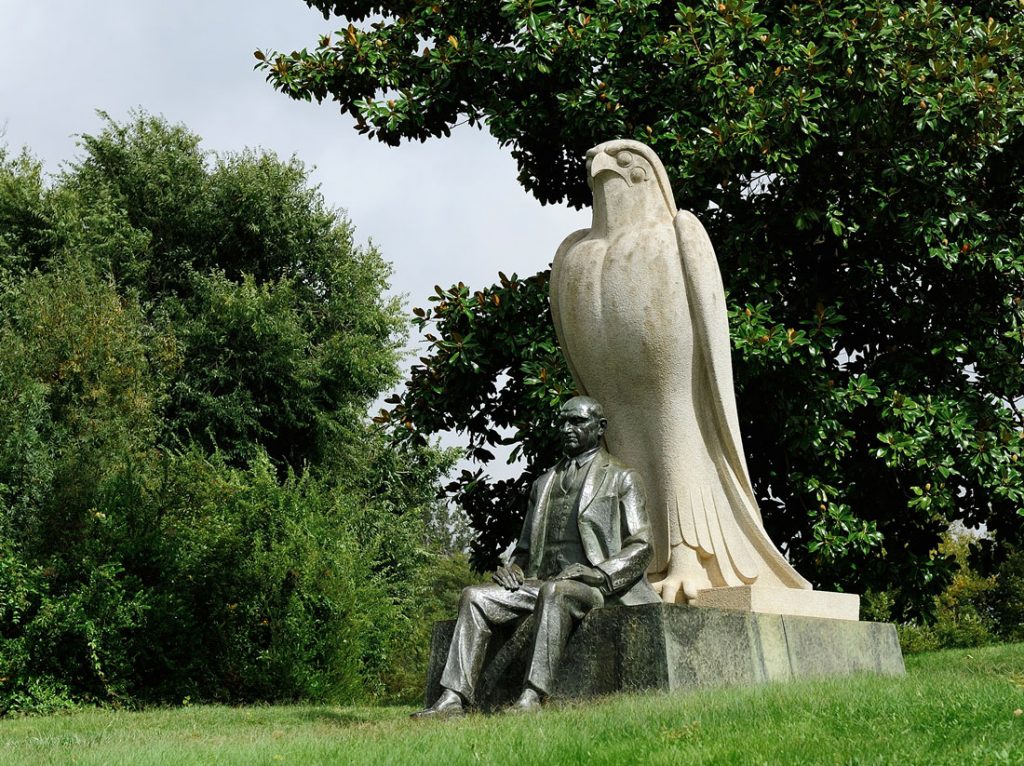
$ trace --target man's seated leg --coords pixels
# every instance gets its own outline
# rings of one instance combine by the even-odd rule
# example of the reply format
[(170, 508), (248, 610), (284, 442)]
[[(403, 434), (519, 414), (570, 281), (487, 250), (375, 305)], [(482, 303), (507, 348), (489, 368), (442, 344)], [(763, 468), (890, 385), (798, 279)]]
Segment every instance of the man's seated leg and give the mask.
[(514, 707), (523, 710), (539, 709), (541, 699), (551, 693), (557, 670), (564, 648), (574, 627), (590, 610), (604, 606), (604, 598), (598, 589), (574, 580), (546, 581), (539, 591), (536, 608), (536, 623), (534, 641), (524, 689)]
[(496, 584), (468, 586), (462, 592), (457, 620), (444, 671), (441, 678), (442, 694), (432, 706), (416, 713), (415, 717), (439, 715), (451, 716), (462, 712), (465, 704), (472, 702), (493, 627), (514, 621), (534, 611), (541, 583), (537, 581), (526, 581), (514, 592)]

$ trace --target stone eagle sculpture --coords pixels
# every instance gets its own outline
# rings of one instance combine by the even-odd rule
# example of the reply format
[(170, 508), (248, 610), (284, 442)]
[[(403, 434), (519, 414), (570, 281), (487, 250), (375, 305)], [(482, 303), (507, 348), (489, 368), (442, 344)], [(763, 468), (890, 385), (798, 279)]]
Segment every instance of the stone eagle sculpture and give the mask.
[(610, 425), (607, 448), (624, 462), (640, 471), (647, 487), (654, 548), (651, 581), (665, 602), (692, 601), (702, 589), (753, 584), (807, 590), (812, 586), (792, 568), (767, 536), (750, 481), (741, 442), (733, 385), (729, 329), (721, 276), (712, 244), (699, 220), (688, 211), (677, 211), (665, 169), (651, 148), (632, 140), (615, 140), (598, 145), (587, 153), (587, 172), (594, 199), (592, 227), (569, 234), (555, 254), (550, 281), (550, 304), (557, 336), (579, 392), (603, 402)]

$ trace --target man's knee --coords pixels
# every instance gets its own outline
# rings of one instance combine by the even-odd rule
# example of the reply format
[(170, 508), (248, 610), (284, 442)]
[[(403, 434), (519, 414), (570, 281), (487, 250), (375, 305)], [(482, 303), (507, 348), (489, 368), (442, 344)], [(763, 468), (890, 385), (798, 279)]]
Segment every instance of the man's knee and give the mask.
[(488, 592), (494, 588), (490, 585), (472, 585), (463, 588), (460, 599), (460, 609), (472, 606), (481, 607), (486, 600)]
[(544, 602), (561, 601), (573, 591), (573, 586), (567, 581), (547, 581), (542, 585), (539, 595), (539, 599)]
[(545, 607), (557, 609), (561, 611), (569, 610), (579, 618), (591, 609), (603, 606), (603, 599), (597, 589), (585, 585), (576, 581), (566, 580), (559, 581), (548, 581), (541, 587), (538, 599), (538, 609)]

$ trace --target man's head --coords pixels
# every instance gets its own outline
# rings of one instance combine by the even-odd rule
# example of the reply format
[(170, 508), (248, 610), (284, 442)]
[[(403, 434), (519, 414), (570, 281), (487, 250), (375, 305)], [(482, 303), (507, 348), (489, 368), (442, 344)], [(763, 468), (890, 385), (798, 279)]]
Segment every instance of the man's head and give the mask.
[(601, 405), (594, 399), (582, 396), (571, 399), (563, 405), (559, 413), (560, 430), (562, 437), (563, 451), (568, 456), (574, 456), (589, 451), (598, 445), (607, 427), (607, 423)]

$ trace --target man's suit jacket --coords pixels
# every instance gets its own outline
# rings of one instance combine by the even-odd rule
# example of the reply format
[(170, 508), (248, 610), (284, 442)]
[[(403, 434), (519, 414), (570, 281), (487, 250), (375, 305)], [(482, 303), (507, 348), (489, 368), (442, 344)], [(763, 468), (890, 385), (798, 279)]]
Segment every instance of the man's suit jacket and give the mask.
[[(591, 566), (605, 574), (605, 583), (599, 587), (607, 605), (655, 603), (660, 600), (644, 575), (653, 555), (645, 495), (639, 475), (619, 462), (602, 448), (589, 464), (576, 505), (578, 526), (584, 552)], [(536, 578), (540, 569), (547, 531), (549, 499), (557, 474), (557, 468), (552, 468), (534, 482), (522, 533), (511, 560), (522, 568), (527, 578)]]

